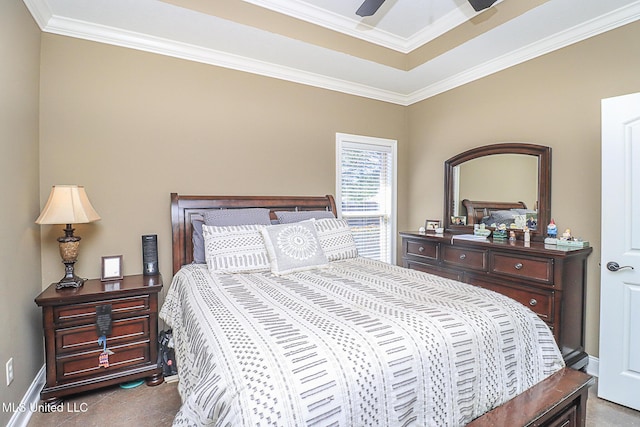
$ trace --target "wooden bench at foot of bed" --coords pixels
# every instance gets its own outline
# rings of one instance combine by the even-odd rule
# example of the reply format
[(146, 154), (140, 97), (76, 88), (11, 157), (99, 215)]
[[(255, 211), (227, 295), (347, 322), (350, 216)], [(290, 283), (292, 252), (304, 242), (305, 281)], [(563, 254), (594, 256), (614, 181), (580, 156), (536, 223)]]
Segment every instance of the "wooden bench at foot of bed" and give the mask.
[(588, 389), (595, 381), (593, 377), (582, 372), (567, 367), (558, 372), (502, 405), (490, 411), (468, 424), (467, 427), (529, 426), (568, 427), (584, 426), (586, 417), (586, 406), (588, 395)]

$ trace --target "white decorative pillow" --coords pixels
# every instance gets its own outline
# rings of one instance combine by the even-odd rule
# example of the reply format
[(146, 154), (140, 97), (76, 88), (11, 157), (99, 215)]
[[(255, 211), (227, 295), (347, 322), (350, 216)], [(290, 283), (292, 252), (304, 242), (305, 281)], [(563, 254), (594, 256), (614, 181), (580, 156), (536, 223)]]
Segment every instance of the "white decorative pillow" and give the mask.
[(281, 275), (310, 269), (326, 265), (327, 259), (322, 249), (313, 223), (314, 219), (295, 223), (274, 225), (263, 228), (262, 232), (269, 257), (271, 266), (271, 272), (277, 275)]
[(203, 225), (203, 231), (206, 262), (210, 273), (237, 273), (269, 271), (270, 265), (268, 256), (261, 230), (267, 226), (263, 225), (214, 226)]
[(358, 251), (350, 228), (346, 220), (342, 219), (331, 219), (327, 218), (315, 220), (314, 224), (320, 244), (328, 260), (333, 261), (344, 259), (355, 258), (358, 256)]

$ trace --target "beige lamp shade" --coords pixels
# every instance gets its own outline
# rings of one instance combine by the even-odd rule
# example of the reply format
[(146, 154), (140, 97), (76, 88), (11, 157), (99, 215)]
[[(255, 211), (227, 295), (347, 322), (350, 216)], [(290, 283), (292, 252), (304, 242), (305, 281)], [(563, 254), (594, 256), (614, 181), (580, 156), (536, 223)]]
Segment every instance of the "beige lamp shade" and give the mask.
[(35, 222), (38, 224), (73, 224), (94, 222), (101, 218), (91, 205), (83, 186), (71, 185), (54, 185), (48, 200), (40, 215)]
[(74, 265), (77, 261), (80, 237), (74, 236), (72, 224), (93, 222), (99, 220), (99, 216), (90, 203), (85, 191), (84, 187), (75, 185), (54, 185), (47, 202), (40, 215), (36, 220), (36, 224), (66, 224), (65, 235), (58, 238), (60, 254), (65, 267), (65, 275), (56, 285), (57, 290), (69, 287), (77, 288), (83, 285), (85, 279), (77, 276), (74, 271)]

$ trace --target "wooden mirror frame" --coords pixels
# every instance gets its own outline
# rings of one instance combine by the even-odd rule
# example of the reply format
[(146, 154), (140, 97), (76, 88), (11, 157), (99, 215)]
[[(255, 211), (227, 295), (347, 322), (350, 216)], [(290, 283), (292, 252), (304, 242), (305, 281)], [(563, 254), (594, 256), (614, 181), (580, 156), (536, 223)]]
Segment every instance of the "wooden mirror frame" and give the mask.
[(474, 148), (457, 155), (445, 161), (444, 170), (445, 199), (444, 204), (444, 226), (446, 230), (455, 233), (469, 233), (474, 228), (470, 225), (452, 225), (451, 220), (454, 210), (454, 178), (453, 173), (455, 167), (467, 161), (485, 156), (499, 154), (520, 154), (536, 156), (538, 160), (538, 202), (537, 229), (531, 231), (532, 239), (539, 240), (544, 240), (544, 231), (551, 218), (551, 147), (525, 143), (498, 143)]

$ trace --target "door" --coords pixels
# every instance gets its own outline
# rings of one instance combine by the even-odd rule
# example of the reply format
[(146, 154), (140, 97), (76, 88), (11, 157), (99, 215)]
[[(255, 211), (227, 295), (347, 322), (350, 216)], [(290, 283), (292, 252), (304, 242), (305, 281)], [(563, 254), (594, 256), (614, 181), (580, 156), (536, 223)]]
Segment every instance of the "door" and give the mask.
[(640, 328), (640, 93), (602, 100), (602, 216), (600, 344), (598, 396), (640, 411)]

